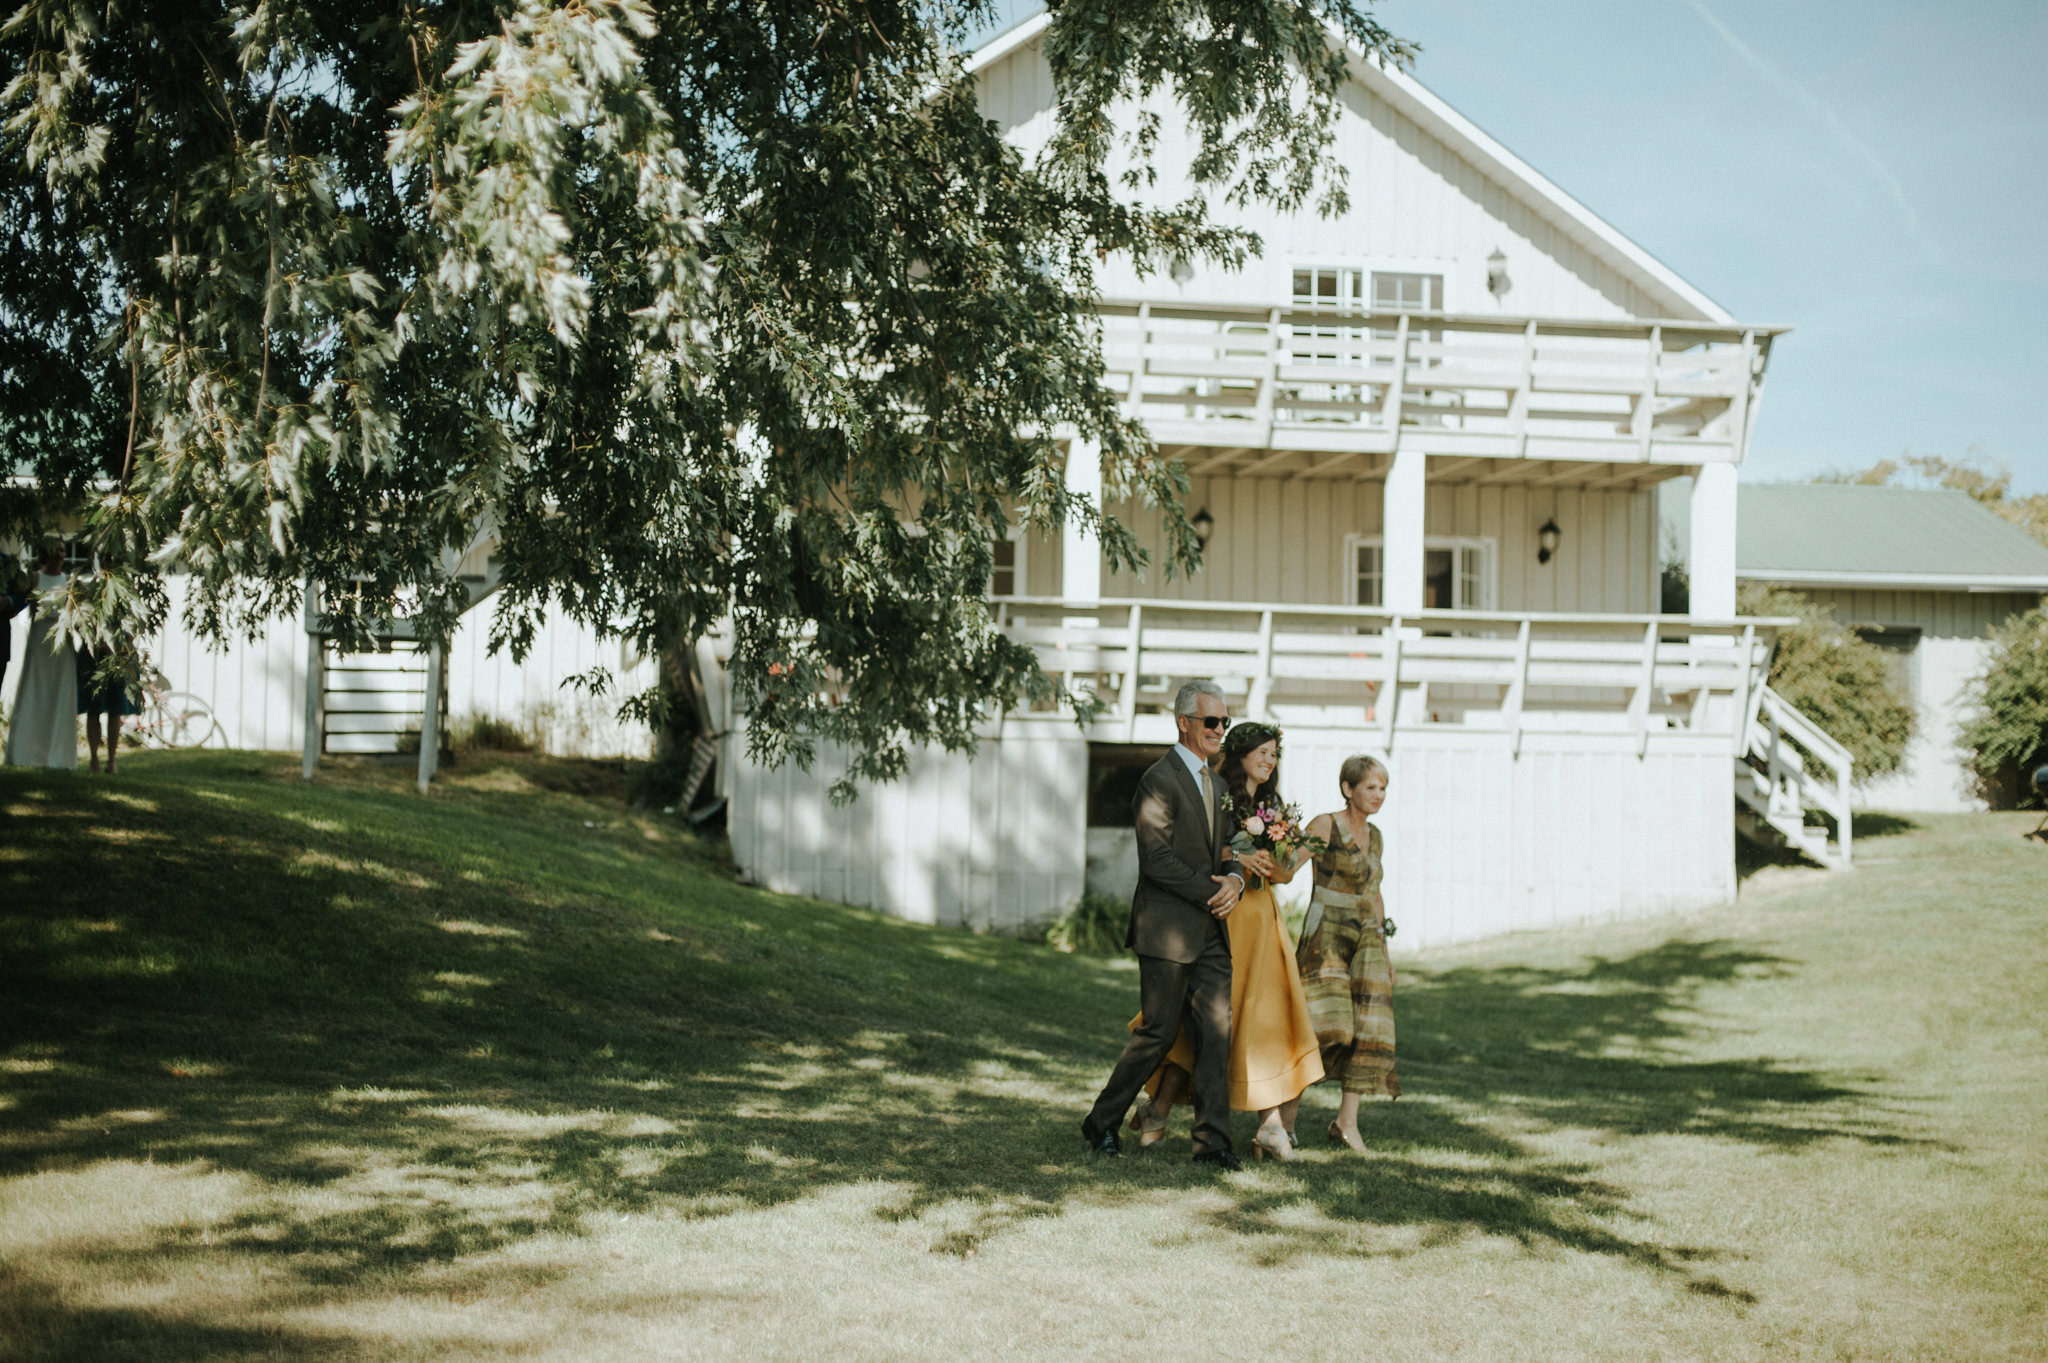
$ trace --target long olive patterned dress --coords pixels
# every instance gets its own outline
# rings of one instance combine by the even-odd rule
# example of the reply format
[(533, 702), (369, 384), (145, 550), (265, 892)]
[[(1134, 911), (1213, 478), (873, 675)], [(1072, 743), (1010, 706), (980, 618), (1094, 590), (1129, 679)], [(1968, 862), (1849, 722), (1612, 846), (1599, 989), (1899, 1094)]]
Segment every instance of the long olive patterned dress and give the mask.
[(1368, 823), (1368, 848), (1361, 849), (1336, 815), (1331, 816), (1332, 835), (1325, 850), (1314, 859), (1314, 893), (1297, 952), (1297, 962), (1327, 1076), (1339, 1079), (1345, 1093), (1400, 1095), (1400, 1086), (1395, 1067), (1395, 1029), (1391, 1003), (1392, 973), (1381, 928), (1385, 913), (1380, 893), (1382, 840), (1379, 830)]

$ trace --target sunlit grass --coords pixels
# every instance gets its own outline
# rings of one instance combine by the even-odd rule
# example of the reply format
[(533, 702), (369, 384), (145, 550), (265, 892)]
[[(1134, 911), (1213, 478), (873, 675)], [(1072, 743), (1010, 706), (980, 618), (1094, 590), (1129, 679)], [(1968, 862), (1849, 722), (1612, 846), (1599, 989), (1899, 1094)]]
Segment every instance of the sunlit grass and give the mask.
[(2048, 1356), (2048, 854), (2004, 816), (1890, 825), (1854, 876), (1795, 880), (1693, 921), (1518, 938), (1399, 962), (1402, 1101), (1368, 1108), (1369, 1158), (1329, 1150), (1318, 1138), (1333, 1103), (1319, 1091), (1302, 1113), (1303, 1161), (1216, 1179), (1187, 1166), (1184, 1122), (1164, 1151), (1101, 1166), (1081, 1157), (1075, 1123), (1114, 1055), (1137, 990), (1130, 964), (921, 927), (735, 885), (718, 846), (625, 806), (619, 769), (515, 757), (461, 764), (423, 801), (402, 769), (336, 768), (308, 789), (285, 759), (236, 754), (132, 755), (117, 781), (0, 771), (0, 1273), (0, 1359), (1042, 1357), (1225, 1346), (1277, 1358), (2030, 1358)]

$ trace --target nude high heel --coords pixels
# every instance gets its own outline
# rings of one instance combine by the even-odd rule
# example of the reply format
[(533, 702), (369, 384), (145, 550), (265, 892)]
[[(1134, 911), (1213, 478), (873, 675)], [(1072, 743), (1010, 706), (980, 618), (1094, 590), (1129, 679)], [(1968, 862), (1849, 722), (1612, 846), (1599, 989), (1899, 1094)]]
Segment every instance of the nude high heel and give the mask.
[(1271, 1158), (1281, 1162), (1291, 1162), (1298, 1157), (1283, 1128), (1261, 1126), (1253, 1136), (1252, 1145), (1256, 1159)]
[(1328, 1139), (1334, 1144), (1340, 1144), (1357, 1153), (1363, 1154), (1367, 1151), (1361, 1139), (1355, 1132), (1346, 1133), (1337, 1121), (1332, 1120), (1327, 1131)]

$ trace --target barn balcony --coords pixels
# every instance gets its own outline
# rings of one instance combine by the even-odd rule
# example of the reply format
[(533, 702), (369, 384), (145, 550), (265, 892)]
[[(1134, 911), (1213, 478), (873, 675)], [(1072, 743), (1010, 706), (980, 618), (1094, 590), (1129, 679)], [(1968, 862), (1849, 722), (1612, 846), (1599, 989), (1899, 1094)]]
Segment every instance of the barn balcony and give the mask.
[(1100, 304), (1107, 381), (1165, 451), (1186, 458), (1190, 472), (1297, 478), (1383, 476), (1397, 452), (1415, 451), (1430, 459), (1429, 475), (1512, 481), (1558, 475), (1557, 460), (1581, 466), (1565, 476), (1605, 478), (1615, 483), (1666, 476), (1676, 467), (1741, 461), (1772, 340), (1784, 330), (1663, 319), (1573, 320), (1297, 307), (1111, 301)]
[(1483, 739), (1514, 752), (1549, 736), (1600, 737), (1608, 749), (1641, 753), (1653, 740), (1686, 739), (1727, 750), (1747, 738), (1757, 711), (1779, 620), (1706, 621), (1684, 616), (1425, 611), (1409, 615), (1357, 608), (1151, 600), (1016, 598), (997, 603), (999, 624), (1011, 638), (1033, 648), (1043, 669), (1104, 707), (1089, 736), (1101, 742), (1171, 743), (1171, 703), (1175, 688), (1189, 676), (1215, 679), (1240, 716), (1361, 733), (1388, 750), (1410, 741)]

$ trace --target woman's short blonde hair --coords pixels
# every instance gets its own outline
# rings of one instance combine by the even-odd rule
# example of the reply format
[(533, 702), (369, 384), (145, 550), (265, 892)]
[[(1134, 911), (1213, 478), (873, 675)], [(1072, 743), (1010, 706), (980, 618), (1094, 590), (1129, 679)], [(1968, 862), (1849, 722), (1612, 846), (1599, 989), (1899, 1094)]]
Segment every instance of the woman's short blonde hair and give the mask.
[(1358, 754), (1349, 757), (1342, 763), (1339, 774), (1340, 794), (1349, 789), (1354, 789), (1361, 785), (1370, 774), (1378, 773), (1384, 781), (1388, 779), (1388, 770), (1380, 760), (1365, 754)]

